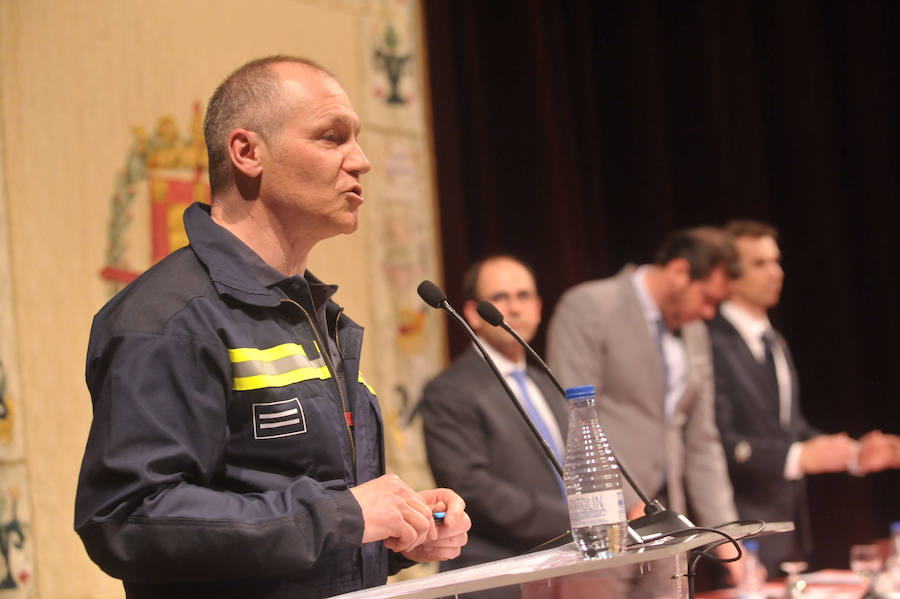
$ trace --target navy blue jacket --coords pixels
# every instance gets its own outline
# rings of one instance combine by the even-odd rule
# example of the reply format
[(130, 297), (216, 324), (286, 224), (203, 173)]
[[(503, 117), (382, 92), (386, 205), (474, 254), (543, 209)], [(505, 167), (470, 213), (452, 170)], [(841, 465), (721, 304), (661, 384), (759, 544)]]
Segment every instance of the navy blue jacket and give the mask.
[(807, 560), (813, 549), (805, 479), (784, 480), (784, 466), (790, 446), (795, 442), (802, 442), (823, 433), (808, 422), (800, 410), (800, 390), (797, 372), (787, 344), (778, 334), (791, 376), (792, 388), (790, 419), (786, 427), (780, 423), (778, 390), (768, 384), (762, 369), (741, 335), (721, 313), (708, 323), (714, 358), (716, 401), (716, 419), (721, 435), (740, 518), (749, 520), (794, 521), (797, 530), (791, 533), (763, 536), (758, 539), (760, 557), (771, 577), (779, 575), (781, 562)]
[[(78, 484), (74, 524), (91, 558), (109, 575), (123, 579), (128, 597), (322, 597), (385, 583), (390, 553), (379, 543), (361, 544), (364, 518), (349, 488), (385, 472), (381, 416), (374, 393), (358, 372), (363, 332), (330, 298), (317, 316), (308, 290), (299, 302), (276, 285), (263, 285), (258, 276), (261, 260), (235, 237), (211, 220), (207, 206), (195, 204), (184, 213), (190, 245), (163, 259), (112, 299), (95, 317), (88, 347), (86, 377), (95, 411)], [(337, 347), (347, 393), (340, 388), (327, 347)], [(308, 274), (309, 285), (323, 286)], [(410, 563), (400, 558), (392, 561), (398, 566)]]

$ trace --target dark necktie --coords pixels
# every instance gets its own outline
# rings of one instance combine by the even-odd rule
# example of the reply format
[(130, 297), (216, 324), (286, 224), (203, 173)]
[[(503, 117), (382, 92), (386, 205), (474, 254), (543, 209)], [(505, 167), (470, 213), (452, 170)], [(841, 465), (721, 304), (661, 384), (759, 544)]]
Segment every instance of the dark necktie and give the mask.
[(773, 350), (775, 346), (776, 340), (773, 331), (767, 330), (761, 337), (764, 347), (764, 362), (762, 365), (764, 372), (764, 377), (767, 384), (772, 392), (772, 397), (775, 399), (773, 407), (777, 416), (779, 409), (779, 388)]
[[(535, 426), (554, 453), (561, 465), (564, 461), (564, 457), (561, 450), (554, 441), (554, 437), (551, 434), (548, 424), (536, 408), (530, 396), (526, 382), (526, 373), (521, 370), (513, 370), (510, 374), (518, 384), (522, 403)], [(554, 468), (553, 469), (563, 494), (565, 496), (565, 485)]]

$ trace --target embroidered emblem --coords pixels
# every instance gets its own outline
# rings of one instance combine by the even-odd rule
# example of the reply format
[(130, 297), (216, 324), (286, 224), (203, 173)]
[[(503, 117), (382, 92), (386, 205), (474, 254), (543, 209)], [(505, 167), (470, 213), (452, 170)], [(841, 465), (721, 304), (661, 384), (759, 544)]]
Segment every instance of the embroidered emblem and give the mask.
[[(26, 546), (30, 541), (29, 529), (31, 524), (21, 521), (19, 515), (19, 506), (21, 490), (16, 486), (0, 491), (0, 547), (3, 563), (0, 565), (5, 566), (5, 577), (0, 569), (0, 592), (4, 597), (8, 594), (1, 591), (16, 589), (23, 592), (32, 578), (32, 566), (31, 561), (26, 551)], [(8, 596), (28, 596), (27, 591), (21, 594), (15, 593)]]
[(12, 441), (15, 408), (11, 394), (8, 394), (7, 380), (2, 359), (0, 359), (0, 444), (9, 446)]
[(375, 62), (376, 69), (383, 71), (387, 77), (390, 88), (387, 94), (381, 88), (375, 92), (382, 97), (386, 96), (386, 103), (403, 105), (408, 103), (409, 99), (400, 95), (399, 89), (404, 72), (409, 72), (408, 63), (412, 57), (411, 53), (403, 54), (399, 53), (400, 43), (400, 38), (397, 32), (392, 26), (388, 26), (384, 35), (384, 46), (375, 49), (373, 57)]
[(116, 178), (107, 233), (106, 260), (99, 275), (108, 282), (110, 295), (116, 293), (150, 266), (171, 252), (187, 244), (187, 238), (182, 221), (183, 210), (194, 201), (210, 202), (210, 191), (206, 173), (208, 160), (203, 135), (203, 116), (199, 102), (194, 105), (192, 121), (186, 134), (180, 132), (173, 117), (167, 115), (160, 118), (154, 130), (149, 135), (142, 125), (133, 127), (133, 143), (123, 168)]
[(256, 439), (262, 439), (275, 438), (306, 433), (307, 429), (303, 410), (298, 398), (293, 398), (285, 401), (269, 403), (253, 404), (254, 435)]

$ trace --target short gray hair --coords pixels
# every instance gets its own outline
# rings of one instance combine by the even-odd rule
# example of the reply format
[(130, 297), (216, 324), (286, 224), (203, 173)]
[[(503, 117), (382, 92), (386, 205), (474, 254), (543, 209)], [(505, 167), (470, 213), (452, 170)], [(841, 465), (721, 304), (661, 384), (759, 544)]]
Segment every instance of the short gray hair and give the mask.
[(291, 63), (307, 65), (333, 77), (329, 71), (314, 61), (300, 57), (285, 55), (273, 55), (248, 62), (233, 72), (217, 87), (208, 104), (204, 122), (204, 134), (209, 160), (209, 174), (210, 186), (213, 193), (226, 187), (231, 179), (231, 165), (227, 149), (228, 137), (235, 128), (243, 128), (267, 135), (283, 122), (287, 115), (286, 108), (280, 100), (282, 92), (281, 78), (270, 66), (280, 63)]

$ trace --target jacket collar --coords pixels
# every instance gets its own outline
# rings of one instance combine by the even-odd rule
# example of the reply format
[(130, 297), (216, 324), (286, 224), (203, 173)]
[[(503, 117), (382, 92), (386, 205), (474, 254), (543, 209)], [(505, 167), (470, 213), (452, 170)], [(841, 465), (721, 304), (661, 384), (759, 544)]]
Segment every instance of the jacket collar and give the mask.
[(261, 282), (258, 275), (259, 267), (254, 261), (265, 264), (262, 259), (233, 234), (213, 221), (210, 215), (210, 206), (197, 202), (187, 208), (184, 214), (184, 223), (191, 248), (205, 266), (219, 295), (228, 296), (244, 303), (265, 307), (273, 307), (278, 305), (281, 298), (275, 290), (266, 287), (265, 283), (274, 283), (275, 281)]

